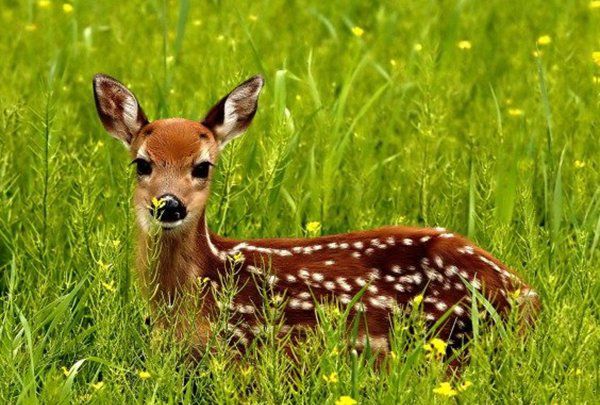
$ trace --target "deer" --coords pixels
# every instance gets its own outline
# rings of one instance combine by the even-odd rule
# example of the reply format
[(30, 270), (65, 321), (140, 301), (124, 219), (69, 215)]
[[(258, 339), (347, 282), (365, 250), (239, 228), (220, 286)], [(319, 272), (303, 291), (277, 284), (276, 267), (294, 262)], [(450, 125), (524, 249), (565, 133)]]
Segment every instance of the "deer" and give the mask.
[[(257, 334), (260, 309), (265, 304), (256, 280), (260, 278), (277, 294), (285, 299), (282, 332), (293, 335), (317, 326), (316, 306), (323, 302), (334, 302), (348, 309), (352, 316), (361, 318), (358, 342), (384, 355), (390, 351), (391, 316), (399, 309), (411, 308), (417, 298), (420, 302), (421, 316), (427, 329), (437, 326), (436, 335), (448, 343), (448, 351), (463, 346), (472, 335), (471, 306), (474, 293), (484, 297), (500, 315), (508, 315), (515, 306), (522, 311), (528, 323), (533, 321), (540, 308), (539, 295), (510, 268), (463, 236), (440, 227), (430, 228), (396, 226), (309, 238), (284, 238), (239, 240), (214, 234), (208, 227), (205, 213), (215, 168), (220, 153), (227, 144), (244, 133), (254, 119), (264, 81), (261, 75), (253, 76), (236, 87), (213, 106), (202, 120), (171, 118), (149, 121), (134, 94), (120, 82), (106, 74), (96, 74), (93, 79), (93, 90), (97, 112), (106, 131), (125, 145), (136, 168), (137, 178), (133, 200), (139, 231), (137, 247), (138, 266), (154, 307), (175, 306), (179, 308), (190, 307), (200, 279), (219, 289), (233, 260), (236, 264), (235, 279), (238, 290), (230, 305), (235, 345), (248, 345)], [(218, 300), (207, 298), (195, 310), (195, 322), (181, 322), (176, 326), (182, 335), (192, 336), (192, 349), (206, 347), (210, 338), (209, 318), (218, 309)], [(159, 250), (152, 270), (148, 259), (152, 229), (157, 229)], [(162, 325), (173, 323), (166, 318)]]

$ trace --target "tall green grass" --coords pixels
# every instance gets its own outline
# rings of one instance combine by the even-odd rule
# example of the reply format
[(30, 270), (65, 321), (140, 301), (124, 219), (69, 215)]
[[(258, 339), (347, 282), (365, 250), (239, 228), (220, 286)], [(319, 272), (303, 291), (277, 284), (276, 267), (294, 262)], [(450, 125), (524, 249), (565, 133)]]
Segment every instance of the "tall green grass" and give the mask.
[[(73, 2), (73, 12), (66, 13), (61, 2), (5, 0), (0, 10), (0, 306), (0, 401), (4, 403), (191, 403), (333, 403), (345, 394), (362, 403), (464, 402), (491, 403), (595, 403), (599, 392), (600, 339), (598, 329), (600, 212), (599, 67), (591, 57), (600, 47), (600, 10), (586, 1), (511, 1), (377, 2), (195, 1)], [(130, 198), (134, 181), (124, 149), (105, 134), (97, 118), (91, 92), (91, 76), (97, 72), (109, 73), (132, 87), (150, 117), (180, 116), (201, 119), (210, 106), (241, 80), (260, 71), (268, 80), (256, 118), (248, 133), (223, 151), (208, 212), (211, 228), (238, 238), (306, 235), (306, 222), (320, 221), (322, 234), (396, 224), (446, 227), (468, 235), (517, 271), (540, 293), (544, 308), (535, 329), (523, 340), (511, 325), (494, 325), (494, 315), (481, 320), (481, 329), (469, 348), (470, 362), (453, 388), (468, 380), (472, 385), (452, 399), (433, 392), (448, 378), (441, 362), (429, 359), (423, 345), (429, 338), (411, 319), (396, 319), (393, 352), (381, 365), (369, 352), (355, 354), (343, 343), (345, 315), (331, 308), (320, 309), (320, 328), (295, 349), (295, 358), (284, 355), (285, 342), (276, 338), (279, 307), (272, 308), (270, 325), (246, 354), (239, 356), (218, 339), (195, 367), (180, 362), (185, 348), (177, 346), (170, 331), (159, 331), (145, 324), (149, 309), (134, 275), (134, 219)], [(535, 44), (542, 34), (552, 37), (548, 45)], [(364, 35), (353, 35), (353, 27), (362, 27)], [(466, 39), (471, 49), (456, 46)]]

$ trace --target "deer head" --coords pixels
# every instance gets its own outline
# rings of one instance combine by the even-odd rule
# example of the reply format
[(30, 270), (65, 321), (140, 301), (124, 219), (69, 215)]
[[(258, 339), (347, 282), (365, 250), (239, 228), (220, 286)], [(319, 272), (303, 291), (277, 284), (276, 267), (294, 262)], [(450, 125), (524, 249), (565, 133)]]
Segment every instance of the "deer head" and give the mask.
[(134, 201), (138, 221), (142, 229), (147, 232), (152, 223), (156, 223), (169, 233), (173, 234), (192, 227), (203, 214), (209, 194), (213, 168), (223, 147), (230, 141), (245, 132), (256, 113), (259, 94), (263, 85), (263, 78), (257, 75), (240, 84), (210, 109), (203, 120), (197, 121), (180, 118), (161, 119), (150, 122), (133, 93), (117, 80), (104, 74), (97, 74), (92, 81), (97, 111), (106, 130), (114, 137), (122, 141), (129, 150), (137, 171), (137, 183), (134, 195)]

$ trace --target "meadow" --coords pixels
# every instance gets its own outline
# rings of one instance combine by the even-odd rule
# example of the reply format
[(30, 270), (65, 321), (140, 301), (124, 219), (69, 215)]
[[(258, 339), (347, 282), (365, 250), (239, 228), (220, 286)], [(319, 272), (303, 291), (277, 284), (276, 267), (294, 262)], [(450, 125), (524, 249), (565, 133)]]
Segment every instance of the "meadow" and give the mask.
[[(349, 405), (355, 403), (597, 403), (600, 393), (600, 254), (600, 1), (349, 1), (111, 1), (2, 0), (0, 11), (0, 382), (0, 403), (319, 403)], [(256, 118), (248, 133), (228, 147), (221, 156), (208, 211), (209, 227), (224, 235), (241, 238), (327, 234), (394, 224), (444, 227), (468, 236), (520, 273), (538, 292), (544, 305), (535, 328), (523, 339), (511, 324), (482, 325), (469, 348), (471, 356), (460, 377), (449, 379), (442, 362), (427, 350), (428, 335), (408, 333), (410, 321), (398, 320), (391, 355), (379, 366), (368, 352), (357, 355), (342, 343), (343, 313), (323, 310), (320, 328), (296, 350), (295, 362), (285, 355), (271, 328), (241, 359), (218, 340), (195, 367), (180, 362), (183, 348), (174, 343), (168, 331), (155, 331), (144, 322), (150, 311), (133, 271), (135, 226), (130, 196), (136, 179), (124, 147), (106, 134), (96, 115), (90, 79), (98, 71), (119, 78), (135, 92), (150, 119), (172, 116), (202, 119), (209, 107), (237, 83), (258, 72), (267, 79)]]

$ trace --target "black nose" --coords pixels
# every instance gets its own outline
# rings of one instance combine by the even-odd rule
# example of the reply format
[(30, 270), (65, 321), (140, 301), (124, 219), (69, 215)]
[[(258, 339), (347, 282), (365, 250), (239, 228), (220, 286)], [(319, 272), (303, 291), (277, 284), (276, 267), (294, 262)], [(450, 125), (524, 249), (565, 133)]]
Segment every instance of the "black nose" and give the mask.
[(151, 215), (162, 222), (175, 222), (184, 219), (187, 214), (186, 206), (175, 196), (171, 194), (165, 194), (157, 199), (158, 203), (153, 203), (150, 209)]

